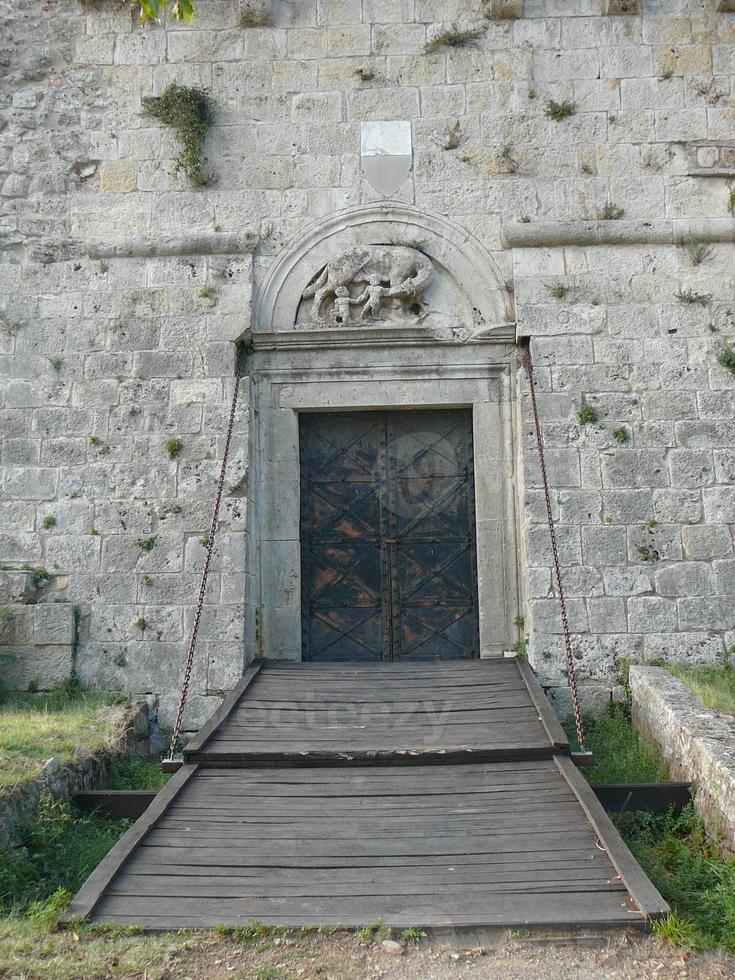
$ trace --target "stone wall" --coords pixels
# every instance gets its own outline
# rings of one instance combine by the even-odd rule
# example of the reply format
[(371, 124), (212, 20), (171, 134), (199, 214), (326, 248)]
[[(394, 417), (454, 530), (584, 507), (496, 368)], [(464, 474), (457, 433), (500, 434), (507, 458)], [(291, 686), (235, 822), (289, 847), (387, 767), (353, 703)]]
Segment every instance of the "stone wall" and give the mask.
[[(157, 698), (164, 723), (172, 718), (200, 574), (234, 374), (234, 342), (249, 331), (251, 302), (273, 261), (314, 220), (379, 199), (360, 172), (360, 122), (372, 119), (411, 120), (415, 167), (396, 199), (461, 224), (491, 254), (515, 298), (519, 337), (531, 337), (573, 630), (588, 701), (618, 689), (621, 660), (658, 656), (717, 661), (735, 641), (733, 620), (735, 375), (717, 364), (718, 353), (735, 337), (733, 222), (727, 208), (735, 175), (735, 14), (716, 11), (716, 0), (646, 0), (609, 17), (607, 0), (526, 0), (522, 5), (457, 0), (272, 0), (269, 27), (246, 26), (238, 0), (199, 0), (194, 25), (139, 26), (118, 1), (14, 0), (0, 12), (6, 73), (0, 83), (0, 228), (2, 485), (0, 559), (5, 565), (42, 567), (55, 575), (38, 596), (43, 604), (59, 597), (78, 609), (77, 673), (84, 682)], [(246, 378), (192, 690), (190, 724), (202, 722), (254, 653), (258, 626), (248, 566), (249, 382)], [(563, 661), (537, 464), (521, 376), (519, 452), (526, 485), (518, 495), (523, 612), (531, 661), (564, 705)], [(159, 94), (171, 81), (208, 88), (218, 108), (206, 155), (217, 182), (196, 191), (172, 173), (176, 140), (143, 110), (143, 97)], [(484, 32), (469, 44), (425, 53), (426, 41), (454, 25)], [(549, 101), (574, 103), (574, 114), (557, 121), (546, 115)], [(583, 401), (595, 407), (599, 422), (580, 426), (576, 415)], [(605, 204), (624, 210), (622, 221), (597, 220)], [(184, 445), (172, 460), (165, 444), (174, 438)], [(707, 295), (706, 305), (676, 298)]]
[(647, 741), (655, 745), (665, 760), (671, 777), (692, 782), (696, 790), (694, 805), (706, 828), (725, 857), (732, 859), (735, 855), (735, 716), (728, 712), (710, 709), (683, 683), (661, 667), (632, 666), (630, 672), (633, 721), (636, 728)]

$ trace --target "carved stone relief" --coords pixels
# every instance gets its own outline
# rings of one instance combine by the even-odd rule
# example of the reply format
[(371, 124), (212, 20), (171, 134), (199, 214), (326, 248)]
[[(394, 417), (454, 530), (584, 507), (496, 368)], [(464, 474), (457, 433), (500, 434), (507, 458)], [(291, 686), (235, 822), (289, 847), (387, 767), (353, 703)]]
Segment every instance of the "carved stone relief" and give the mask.
[(310, 284), (303, 290), (302, 299), (312, 301), (308, 319), (313, 323), (347, 324), (354, 321), (387, 320), (399, 319), (416, 321), (426, 315), (420, 299), (432, 280), (435, 271), (431, 259), (415, 248), (396, 245), (369, 245), (350, 249), (332, 258)]

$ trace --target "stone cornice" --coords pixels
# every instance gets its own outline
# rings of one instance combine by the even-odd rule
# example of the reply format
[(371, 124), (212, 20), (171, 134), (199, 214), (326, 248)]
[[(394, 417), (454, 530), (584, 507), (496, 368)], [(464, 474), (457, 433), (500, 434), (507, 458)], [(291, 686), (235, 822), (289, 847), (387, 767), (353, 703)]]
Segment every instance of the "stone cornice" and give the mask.
[(242, 235), (215, 233), (181, 236), (135, 236), (88, 243), (88, 255), (94, 259), (137, 257), (147, 258), (167, 256), (245, 254), (255, 252), (259, 237), (253, 232), (246, 232)]
[(506, 248), (621, 245), (675, 245), (692, 243), (735, 242), (735, 218), (706, 218), (702, 219), (665, 219), (649, 221), (641, 220), (634, 221), (610, 220), (510, 223), (503, 227), (503, 243)]

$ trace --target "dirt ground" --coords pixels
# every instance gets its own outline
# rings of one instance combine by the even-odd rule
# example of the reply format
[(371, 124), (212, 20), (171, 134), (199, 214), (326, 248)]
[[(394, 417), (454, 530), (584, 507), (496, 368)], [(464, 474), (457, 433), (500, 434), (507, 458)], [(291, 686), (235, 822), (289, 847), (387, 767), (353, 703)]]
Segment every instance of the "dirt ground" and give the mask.
[(450, 980), (468, 978), (571, 980), (575, 978), (637, 979), (644, 978), (732, 978), (735, 974), (735, 957), (718, 954), (689, 954), (645, 935), (619, 933), (571, 940), (558, 937), (513, 938), (505, 934), (438, 935), (415, 942), (400, 942), (379, 936), (371, 942), (349, 933), (274, 936), (238, 943), (235, 938), (207, 933), (185, 933), (157, 935), (80, 935), (71, 931), (42, 935), (14, 928), (0, 931), (0, 977), (9, 980), (116, 978), (135, 980), (220, 980), (373, 980)]

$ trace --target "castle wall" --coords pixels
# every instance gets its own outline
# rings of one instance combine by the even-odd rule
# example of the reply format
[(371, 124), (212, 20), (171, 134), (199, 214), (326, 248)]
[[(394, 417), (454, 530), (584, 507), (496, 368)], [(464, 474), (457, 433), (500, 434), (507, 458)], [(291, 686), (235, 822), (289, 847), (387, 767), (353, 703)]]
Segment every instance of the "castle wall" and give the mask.
[[(0, 562), (9, 569), (46, 569), (50, 582), (26, 572), (25, 598), (73, 604), (78, 615), (70, 664), (85, 684), (151, 696), (166, 724), (172, 720), (196, 598), (234, 381), (235, 341), (248, 336), (268, 269), (313, 222), (383, 199), (360, 171), (360, 124), (367, 120), (409, 120), (412, 129), (413, 173), (390, 199), (453, 221), (486, 251), (506, 287), (519, 336), (530, 337), (576, 653), (587, 702), (598, 704), (620, 688), (622, 661), (671, 658), (715, 663), (734, 645), (735, 377), (717, 358), (735, 338), (735, 223), (728, 207), (735, 178), (735, 13), (717, 12), (718, 0), (643, 0), (638, 14), (605, 16), (607, 0), (525, 0), (520, 18), (485, 19), (493, 6), (476, 0), (272, 0), (269, 27), (243, 27), (238, 0), (198, 0), (194, 25), (139, 26), (118, 0), (88, 2), (13, 0), (0, 14), (7, 74), (0, 81), (0, 293), (0, 432), (2, 439)], [(253, 378), (242, 380), (240, 409), (193, 680), (189, 724), (202, 722), (262, 643), (253, 535), (252, 446), (258, 422), (249, 410)], [(517, 446), (506, 479), (516, 495), (519, 585), (514, 601), (523, 617), (530, 661), (566, 706), (563, 649), (525, 380), (508, 354)], [(174, 82), (207, 88), (218, 113), (205, 148), (214, 183), (197, 190), (173, 173), (176, 139), (144, 110), (143, 100)], [(470, 43), (425, 54), (426, 41), (455, 24), (484, 32)], [(549, 101), (574, 103), (574, 113), (557, 121), (546, 114)], [(28, 639), (9, 637), (4, 652), (22, 656)], [(593, 406), (599, 421), (580, 426), (581, 405)], [(59, 679), (40, 663), (36, 671), (41, 687)], [(606, 203), (624, 211), (618, 220), (599, 220)], [(6, 602), (18, 600), (6, 572)], [(181, 440), (181, 451), (169, 459), (170, 440)], [(246, 363), (257, 374), (258, 352)]]

